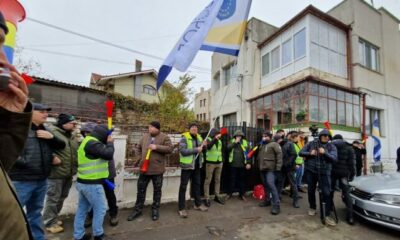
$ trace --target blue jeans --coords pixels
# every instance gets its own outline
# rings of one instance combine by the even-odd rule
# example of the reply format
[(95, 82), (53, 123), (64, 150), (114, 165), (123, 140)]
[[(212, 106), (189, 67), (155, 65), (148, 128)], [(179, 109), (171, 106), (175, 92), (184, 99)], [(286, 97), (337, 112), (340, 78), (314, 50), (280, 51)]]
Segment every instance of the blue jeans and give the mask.
[(263, 171), (265, 185), (267, 190), (267, 193), (265, 194), (271, 194), (272, 196), (272, 204), (275, 205), (279, 205), (280, 202), (277, 188), (275, 184), (275, 175), (274, 171)]
[(299, 167), (300, 168), (296, 169), (296, 177), (295, 181), (296, 181), (297, 188), (301, 188), (303, 175), (304, 175), (304, 165), (298, 165)]
[(104, 189), (101, 184), (84, 184), (77, 182), (76, 186), (79, 196), (78, 206), (74, 221), (74, 239), (80, 239), (84, 236), (85, 232), (84, 223), (87, 215), (91, 208), (93, 208), (93, 213), (92, 228), (94, 236), (99, 236), (104, 233), (103, 226), (104, 217), (107, 209)]
[(13, 181), (18, 197), (22, 207), (26, 207), (26, 213), (27, 217), (33, 236), (35, 240), (44, 240), (45, 238), (42, 215), (41, 213), (43, 209), (45, 196), (47, 189), (47, 180), (39, 180), (37, 181)]

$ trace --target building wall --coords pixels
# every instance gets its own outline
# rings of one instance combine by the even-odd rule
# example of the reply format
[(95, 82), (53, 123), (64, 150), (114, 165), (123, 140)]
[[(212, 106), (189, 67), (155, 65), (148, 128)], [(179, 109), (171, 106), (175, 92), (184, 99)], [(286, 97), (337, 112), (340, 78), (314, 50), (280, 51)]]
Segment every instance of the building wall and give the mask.
[[(219, 117), (219, 124), (222, 125), (223, 115), (236, 113), (238, 123), (243, 121), (250, 122), (251, 120), (251, 113), (250, 104), (246, 100), (254, 96), (254, 89), (260, 80), (260, 61), (259, 54), (258, 44), (268, 36), (272, 35), (277, 29), (277, 28), (255, 18), (249, 20), (247, 27), (247, 32), (245, 38), (242, 42), (238, 58), (232, 56), (215, 53), (212, 56), (212, 73), (211, 96), (213, 103), (210, 110), (211, 112), (211, 120), (214, 121), (216, 117)], [(222, 68), (234, 61), (237, 61), (237, 73), (234, 77), (229, 85), (225, 85)], [(214, 79), (218, 74), (219, 72), (219, 82)]]
[(131, 77), (126, 77), (122, 78), (119, 78), (115, 80), (114, 81), (114, 91), (115, 93), (119, 93), (125, 96), (135, 97), (134, 92), (134, 79)]
[[(377, 10), (364, 1), (358, 0), (348, 0), (341, 3), (327, 13), (347, 24), (351, 24), (352, 29), (351, 33), (353, 77), (354, 79), (354, 87), (366, 93), (366, 108), (382, 110), (381, 129), (382, 159), (388, 169), (394, 169), (394, 163), (396, 156), (396, 150), (400, 144), (400, 129), (397, 124), (400, 118), (399, 112), (400, 106), (400, 80), (399, 82), (400, 69), (399, 65), (400, 59), (400, 40), (399, 21), (391, 16), (386, 10), (382, 9)], [(370, 70), (362, 65), (359, 56), (359, 40), (360, 38), (369, 42), (379, 48), (379, 71)], [(373, 139), (370, 137), (367, 141), (367, 149), (369, 162), (373, 160)]]
[[(201, 91), (195, 95), (194, 111), (195, 117), (199, 120), (206, 121), (210, 121), (210, 106), (212, 105), (211, 102), (211, 97), (210, 95), (211, 89), (204, 91), (204, 88), (201, 88)], [(206, 114), (206, 118), (204, 120), (204, 114)], [(197, 118), (197, 117), (201, 115), (202, 117)], [(205, 99), (205, 103), (204, 105), (204, 101)]]

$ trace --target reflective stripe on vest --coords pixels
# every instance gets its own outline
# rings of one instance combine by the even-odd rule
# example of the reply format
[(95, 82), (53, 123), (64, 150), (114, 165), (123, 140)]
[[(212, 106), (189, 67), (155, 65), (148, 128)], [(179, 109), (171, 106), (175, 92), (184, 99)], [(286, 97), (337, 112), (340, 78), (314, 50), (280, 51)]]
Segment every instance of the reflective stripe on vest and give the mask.
[(299, 153), (301, 149), (300, 148), (297, 144), (298, 143), (294, 143), (295, 150), (297, 154), (297, 156), (295, 160), (295, 164), (300, 165), (302, 165), (304, 162), (303, 158), (299, 156)]
[[(246, 150), (248, 146), (248, 144), (247, 140), (243, 139), (241, 144), (240, 145), (243, 151), (244, 157), (244, 162), (246, 165), (246, 158), (247, 160), (246, 154)], [(229, 156), (229, 162), (231, 163), (233, 160), (233, 152), (234, 150), (232, 149)], [(231, 143), (233, 143), (236, 141), (233, 139), (232, 138)]]
[(95, 180), (108, 178), (109, 174), (108, 167), (108, 161), (101, 159), (90, 159), (86, 157), (86, 154), (84, 150), (86, 145), (89, 141), (100, 141), (96, 138), (91, 136), (86, 136), (88, 137), (85, 137), (80, 146), (78, 150), (78, 178), (82, 179), (91, 180)]
[[(186, 132), (181, 135), (186, 139), (187, 147), (187, 149), (193, 149), (193, 143), (192, 141), (193, 139), (189, 132)], [(183, 156), (181, 153), (180, 155), (180, 163), (186, 164), (190, 164), (193, 162), (193, 158), (196, 156), (192, 154), (193, 155)], [(198, 134), (197, 135), (197, 141), (200, 145), (203, 141), (202, 137)], [(199, 156), (200, 158), (200, 153)]]
[[(222, 144), (221, 140), (218, 140), (218, 147), (216, 146), (217, 144), (214, 144), (212, 148), (208, 150), (206, 154), (207, 158), (206, 160), (210, 162), (221, 162), (222, 160), (222, 153), (221, 148), (222, 150)], [(209, 136), (207, 139), (211, 142), (212, 140)]]

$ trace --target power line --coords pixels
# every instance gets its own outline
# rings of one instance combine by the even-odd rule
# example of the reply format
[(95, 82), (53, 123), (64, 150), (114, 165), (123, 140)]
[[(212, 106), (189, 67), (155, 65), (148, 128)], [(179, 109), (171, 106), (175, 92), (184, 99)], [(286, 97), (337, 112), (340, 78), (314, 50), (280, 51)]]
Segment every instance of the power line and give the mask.
[[(82, 42), (80, 43), (57, 43), (39, 44), (25, 45), (25, 47), (49, 47), (76, 46), (85, 46), (101, 44), (103, 43), (95, 42)], [(155, 40), (157, 37), (157, 39), (166, 38), (177, 37), (177, 35), (162, 35), (164, 36), (160, 36), (148, 38), (144, 38), (129, 40), (121, 41), (117, 41), (120, 43), (137, 42), (147, 40), (145, 41), (151, 40)]]
[[(39, 24), (64, 32), (81, 37), (87, 39), (106, 45), (110, 46), (127, 51), (133, 53), (139, 54), (151, 58), (163, 61), (165, 59), (158, 56), (139, 51), (126, 47), (109, 42), (96, 38), (83, 34), (64, 28), (51, 24), (35, 19), (28, 17), (26, 19)], [(199, 70), (208, 71), (210, 72), (210, 69), (205, 68), (192, 65), (191, 68)]]
[[(120, 64), (124, 65), (128, 65), (132, 66), (134, 64), (132, 63), (127, 62), (112, 60), (99, 58), (87, 56), (73, 54), (55, 51), (52, 51), (40, 49), (25, 47), (17, 47), (17, 49), (19, 48), (25, 50), (31, 51), (44, 53), (56, 55), (83, 59), (96, 61), (110, 63)], [(195, 71), (190, 71), (189, 73), (191, 72), (199, 74), (205, 74), (209, 75), (210, 74), (209, 72)], [(154, 68), (154, 66), (144, 65), (143, 64), (144, 67), (153, 68)]]

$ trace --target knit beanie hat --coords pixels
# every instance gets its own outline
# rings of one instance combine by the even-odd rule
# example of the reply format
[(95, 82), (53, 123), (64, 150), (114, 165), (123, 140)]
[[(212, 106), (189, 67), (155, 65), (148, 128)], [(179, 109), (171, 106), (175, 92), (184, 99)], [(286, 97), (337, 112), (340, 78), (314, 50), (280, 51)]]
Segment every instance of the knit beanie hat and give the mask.
[(149, 123), (151, 124), (149, 125), (153, 126), (153, 127), (158, 129), (159, 131), (161, 127), (159, 122), (157, 121), (153, 121)]
[(71, 115), (67, 114), (61, 113), (58, 117), (57, 125), (61, 126), (72, 121), (75, 121), (75, 117)]

